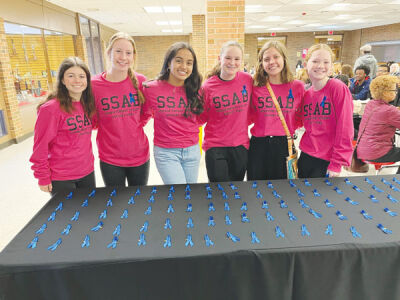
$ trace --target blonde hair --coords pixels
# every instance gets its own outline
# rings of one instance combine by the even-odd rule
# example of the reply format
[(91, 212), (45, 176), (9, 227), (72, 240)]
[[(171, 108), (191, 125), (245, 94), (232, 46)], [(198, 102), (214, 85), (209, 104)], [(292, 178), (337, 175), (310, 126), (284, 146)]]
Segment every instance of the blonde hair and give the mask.
[(339, 75), (342, 68), (342, 66), (340, 62), (335, 62), (333, 65), (333, 71), (334, 75)]
[(370, 86), (371, 95), (373, 99), (377, 99), (382, 100), (386, 102), (388, 102), (392, 101), (391, 96), (392, 95), (390, 91), (389, 90), (393, 88), (393, 85), (395, 85), (399, 83), (399, 79), (395, 76), (389, 75), (383, 75), (377, 77), (371, 81)]
[[(240, 49), (243, 57), (243, 49), (241, 45), (236, 41), (228, 41), (223, 44), (220, 51), (220, 56), (222, 56), (229, 47), (236, 47)], [(206, 79), (207, 79), (215, 75), (216, 75), (220, 76), (221, 72), (221, 64), (219, 61), (206, 75)]]
[(296, 75), (296, 79), (299, 80), (303, 81), (305, 83), (310, 83), (310, 80), (306, 69), (304, 68), (300, 69), (299, 69)]
[(265, 71), (263, 67), (263, 55), (268, 49), (273, 48), (277, 50), (283, 58), (284, 64), (283, 68), (280, 74), (282, 83), (286, 83), (290, 82), (294, 80), (294, 76), (289, 67), (289, 64), (287, 50), (283, 43), (276, 41), (271, 40), (265, 43), (260, 51), (258, 55), (258, 60), (254, 77), (254, 85), (259, 87), (265, 85), (268, 79), (269, 75)]
[(344, 64), (342, 67), (341, 72), (342, 75), (346, 75), (350, 78), (353, 78), (354, 76), (354, 74), (352, 66), (348, 64)]
[(319, 50), (325, 50), (329, 52), (331, 57), (331, 62), (333, 63), (335, 56), (333, 52), (330, 47), (326, 44), (315, 44), (309, 48), (305, 59), (306, 64), (314, 52), (318, 51)]
[(128, 72), (128, 76), (129, 76), (134, 87), (137, 91), (138, 93), (139, 103), (142, 104), (146, 101), (142, 93), (139, 89), (139, 83), (134, 70), (134, 65), (136, 64), (137, 58), (137, 54), (136, 45), (132, 37), (128, 34), (124, 32), (116, 32), (110, 39), (110, 40), (106, 49), (106, 53), (108, 57), (110, 57), (112, 49), (114, 45), (114, 44), (117, 40), (124, 39), (128, 41), (132, 44), (133, 50), (133, 54), (134, 64), (130, 66), (129, 67)]

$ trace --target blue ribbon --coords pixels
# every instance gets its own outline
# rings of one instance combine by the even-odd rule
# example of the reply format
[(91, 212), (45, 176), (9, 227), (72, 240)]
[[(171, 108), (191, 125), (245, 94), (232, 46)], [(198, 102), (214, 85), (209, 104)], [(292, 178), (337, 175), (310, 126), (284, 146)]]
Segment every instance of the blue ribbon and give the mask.
[(381, 182), (385, 184), (386, 185), (390, 185), (391, 183), (386, 180), (387, 179), (381, 178)]
[(303, 197), (306, 195), (299, 189), (296, 190), (296, 191), (299, 197)]
[(374, 183), (367, 177), (366, 176), (365, 180), (367, 183), (372, 184)]
[(269, 211), (265, 211), (267, 212), (265, 214), (268, 221), (274, 221), (274, 217), (271, 215)]
[(392, 184), (390, 184), (389, 187), (393, 190), (399, 192), (400, 192), (400, 189), (395, 186)]
[(127, 219), (128, 217), (128, 210), (126, 209), (124, 209), (123, 213), (120, 218), (123, 219)]
[(371, 194), (369, 197), (370, 198), (372, 202), (376, 203), (380, 202), (379, 201), (375, 196)]
[(207, 247), (213, 246), (214, 244), (214, 243), (210, 238), (207, 233), (206, 235), (205, 233), (204, 237), (205, 243)]
[(191, 200), (191, 196), (189, 191), (187, 191), (185, 195), (185, 200)]
[(106, 205), (108, 207), (112, 207), (113, 205), (112, 199), (110, 198), (109, 198)]
[(84, 247), (88, 248), (90, 245), (90, 239), (89, 235), (86, 235), (81, 245), (82, 248), (86, 248)]
[(166, 248), (170, 248), (172, 246), (171, 237), (170, 235), (167, 235), (165, 240), (164, 241), (163, 247)]
[(241, 199), (241, 197), (238, 192), (235, 192), (234, 196), (236, 200), (237, 199)]
[(116, 189), (112, 189), (114, 190), (110, 193), (111, 198), (112, 197), (116, 195)]
[(138, 246), (142, 246), (146, 245), (145, 235), (146, 234), (142, 233), (139, 235)]
[(118, 236), (114, 236), (112, 242), (106, 246), (108, 247), (106, 248), (110, 248), (115, 249), (117, 246), (118, 240)]
[(373, 217), (368, 214), (365, 210), (361, 210), (360, 212), (364, 217), (365, 219), (369, 220), (373, 218)]
[(52, 212), (48, 219), (49, 223), (51, 221), (55, 221), (56, 214), (55, 210), (54, 212)]
[(135, 204), (134, 196), (131, 196), (128, 202), (128, 204)]
[(310, 206), (309, 205), (305, 203), (303, 199), (299, 199), (299, 202), (302, 208), (309, 208)]
[(309, 211), (315, 218), (318, 218), (316, 219), (322, 218), (322, 214), (319, 213), (310, 208)]
[(225, 224), (227, 225), (231, 225), (232, 223), (229, 217), (229, 215), (225, 215)]
[(342, 192), (338, 187), (334, 187), (334, 190), (339, 194), (343, 194), (343, 190)]
[(325, 233), (326, 235), (330, 235), (332, 236), (333, 234), (332, 225), (330, 224), (328, 224), (326, 228)]
[(317, 189), (314, 189), (313, 192), (314, 196), (318, 197), (321, 196), (319, 192), (318, 193)]
[(94, 188), (88, 196), (89, 197), (94, 197), (96, 192), (96, 191)]
[(120, 234), (121, 228), (121, 224), (118, 224), (113, 232), (114, 237), (115, 236), (119, 236)]
[(233, 242), (235, 243), (240, 241), (240, 238), (234, 235), (228, 231), (226, 234), (228, 238), (229, 239)]
[(172, 193), (169, 193), (167, 199), (168, 201), (172, 201), (174, 199)]
[(208, 210), (209, 212), (214, 211), (215, 211), (215, 208), (212, 202), (210, 202), (209, 205)]
[(264, 200), (262, 203), (262, 209), (268, 209), (269, 207), (267, 201)]
[(247, 211), (248, 210), (247, 205), (246, 201), (245, 203), (244, 201), (241, 207), (241, 211)]
[(400, 181), (395, 177), (393, 177), (393, 181), (397, 183), (398, 184), (400, 184)]
[(63, 235), (67, 235), (69, 234), (72, 227), (72, 225), (70, 224), (68, 224), (61, 233)]
[(361, 238), (361, 234), (358, 232), (354, 226), (351, 226), (350, 228), (351, 234), (352, 232), (353, 237), (357, 238)]
[(289, 183), (291, 187), (296, 187), (296, 184), (291, 180), (289, 180)]
[(70, 220), (73, 221), (78, 221), (80, 214), (79, 210), (78, 212), (77, 210), (74, 215)]
[(311, 186), (312, 184), (307, 180), (309, 179), (304, 179), (304, 181), (303, 181), (306, 186)]
[(288, 207), (284, 200), (281, 200), (280, 203), (280, 207), (283, 208), (287, 208)]
[(164, 225), (164, 229), (172, 229), (172, 226), (169, 218), (166, 218), (165, 224)]
[(387, 234), (392, 234), (392, 231), (384, 227), (382, 224), (378, 224), (377, 227), (383, 232)]
[(301, 235), (304, 236), (310, 236), (310, 233), (307, 228), (305, 224), (302, 224), (301, 227)]
[(136, 193), (135, 191), (135, 196), (142, 194), (141, 193), (140, 188), (137, 188)]
[(106, 219), (107, 217), (107, 209), (103, 209), (105, 210), (100, 214), (99, 219)]
[(389, 194), (388, 194), (387, 198), (393, 203), (398, 203), (399, 201)]
[(190, 186), (188, 183), (185, 188), (185, 192), (190, 192), (191, 190)]
[(332, 183), (329, 179), (325, 179), (324, 181), (328, 186), (332, 186), (333, 184)]
[(340, 220), (345, 220), (349, 219), (345, 216), (338, 210), (336, 213), (336, 214)]
[(173, 185), (172, 185), (169, 190), (170, 193), (175, 193), (175, 190)]
[(324, 202), (328, 208), (333, 207), (335, 206), (331, 203), (330, 202), (327, 198)]
[(252, 185), (253, 190), (255, 188), (257, 188), (257, 181), (254, 181)]
[(267, 183), (267, 187), (271, 189), (275, 188), (274, 187), (271, 181), (268, 181)]
[(351, 181), (347, 178), (345, 178), (344, 181), (346, 184), (351, 185), (352, 185)]
[(154, 203), (155, 202), (153, 193), (149, 198), (148, 201), (150, 203)]
[(282, 197), (281, 196), (279, 193), (278, 194), (276, 190), (273, 190), (272, 193), (274, 197), (278, 199)]
[(148, 230), (149, 222), (147, 221), (146, 220), (140, 230), (140, 232), (147, 232)]
[(363, 190), (358, 187), (355, 185), (354, 184), (353, 189), (356, 190), (358, 192), (363, 192)]
[(218, 189), (222, 191), (224, 191), (224, 189), (221, 185), (221, 184), (218, 183), (217, 186)]
[(256, 234), (255, 232), (251, 232), (251, 240), (252, 238), (251, 243), (255, 244), (253, 243), (260, 243), (260, 241), (256, 235)]
[(205, 187), (207, 192), (212, 192), (212, 190), (209, 184), (206, 184)]
[(263, 198), (263, 195), (262, 194), (258, 189), (257, 192), (256, 198), (261, 199)]
[(58, 206), (56, 207), (55, 211), (62, 211), (63, 209), (63, 202), (60, 202)]
[(242, 95), (247, 95), (248, 93), (246, 89), (246, 85), (243, 85), (243, 90), (241, 91)]
[(101, 221), (94, 227), (90, 229), (95, 232), (96, 232), (100, 230), (102, 228), (103, 228), (104, 223)]
[(72, 198), (73, 194), (72, 190), (66, 197), (67, 200)]
[(230, 211), (229, 203), (227, 202), (225, 202), (224, 205), (224, 210), (226, 211)]
[(45, 230), (47, 228), (47, 224), (45, 222), (36, 232), (36, 234), (42, 234)]
[(375, 185), (373, 185), (372, 188), (376, 191), (381, 193), (384, 192), (384, 191), (380, 189)]
[(174, 213), (174, 210), (172, 204), (169, 204), (167, 209), (167, 213), (170, 214), (170, 213)]
[(88, 205), (88, 199), (85, 199), (82, 204), (81, 207), (87, 207)]
[(296, 221), (297, 219), (297, 217), (290, 211), (288, 211), (289, 220), (292, 221)]
[(193, 228), (194, 226), (193, 221), (191, 217), (189, 217), (188, 220), (187, 224), (187, 228)]
[(384, 211), (390, 215), (390, 216), (394, 217), (398, 215), (396, 212), (392, 211), (388, 208), (384, 208)]
[(150, 205), (147, 209), (144, 214), (147, 215), (151, 215), (152, 213), (152, 206)]
[(186, 238), (185, 245), (187, 247), (193, 247), (194, 245), (193, 241), (192, 240), (192, 235), (190, 234), (188, 234)]
[(39, 238), (37, 235), (29, 244), (27, 247), (29, 249), (33, 249), (37, 247), (37, 243), (39, 239)]
[(129, 95), (130, 99), (130, 103), (135, 104), (135, 99), (133, 93), (130, 92)]
[(228, 199), (228, 194), (227, 196), (226, 192), (223, 191), (222, 194), (223, 199)]
[(212, 192), (210, 191), (207, 192), (207, 197), (205, 198), (209, 199), (212, 199)]
[(282, 237), (283, 239), (285, 236), (283, 232), (282, 232), (279, 226), (276, 226), (275, 228), (276, 238)]
[(193, 208), (192, 209), (192, 204), (189, 203), (187, 206), (186, 212), (192, 212)]
[(60, 237), (54, 244), (50, 245), (47, 249), (51, 251), (55, 251), (60, 244), (62, 243), (62, 239)]
[(156, 194), (157, 192), (157, 187), (152, 187), (151, 195), (152, 194)]
[(347, 197), (346, 196), (345, 201), (351, 204), (352, 205), (359, 205), (359, 202), (353, 200), (349, 197)]
[(244, 223), (249, 223), (250, 221), (250, 220), (246, 214), (247, 213), (242, 213), (241, 216), (241, 221)]
[(322, 102), (321, 100), (320, 106), (323, 107), (325, 103), (325, 102), (327, 99), (326, 95), (325, 97), (324, 95)]
[(232, 190), (237, 190), (238, 188), (232, 183), (229, 184)]
[(213, 216), (209, 216), (208, 226), (214, 227), (215, 226), (215, 222)]

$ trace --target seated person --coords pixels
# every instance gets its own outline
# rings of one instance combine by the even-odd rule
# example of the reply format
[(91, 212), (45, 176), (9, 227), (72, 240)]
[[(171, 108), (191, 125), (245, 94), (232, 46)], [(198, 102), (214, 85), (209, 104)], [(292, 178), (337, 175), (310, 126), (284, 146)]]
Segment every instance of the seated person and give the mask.
[(396, 76), (400, 76), (400, 66), (396, 63), (392, 63), (390, 66), (390, 75)]
[(351, 79), (350, 90), (354, 99), (363, 100), (365, 100), (369, 98), (369, 86), (371, 81), (368, 75), (370, 71), (368, 67), (364, 65), (363, 65), (356, 67), (355, 73), (355, 77)]
[(346, 86), (349, 86), (350, 83), (349, 78), (347, 75), (340, 74), (335, 76), (334, 77), (334, 78), (339, 80), (343, 82), (343, 84), (344, 82)]
[(376, 76), (389, 75), (390, 71), (390, 67), (386, 64), (379, 64), (378, 67), (377, 74)]
[[(394, 137), (396, 129), (400, 129), (400, 109), (389, 104), (396, 96), (399, 81), (396, 76), (384, 75), (375, 78), (371, 83), (370, 88), (373, 99), (367, 103), (361, 122), (358, 137), (357, 155), (359, 159), (375, 162), (393, 162), (400, 161), (400, 148), (394, 146)], [(400, 175), (400, 169), (396, 172)]]
[(342, 68), (340, 72), (341, 75), (347, 75), (349, 79), (354, 77), (353, 67), (352, 66), (348, 64), (344, 64), (342, 67)]

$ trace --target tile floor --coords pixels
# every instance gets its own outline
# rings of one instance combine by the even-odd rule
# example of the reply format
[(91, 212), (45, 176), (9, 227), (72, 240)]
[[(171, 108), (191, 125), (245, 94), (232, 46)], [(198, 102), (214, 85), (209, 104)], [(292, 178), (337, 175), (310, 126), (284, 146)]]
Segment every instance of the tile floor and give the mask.
[[(40, 191), (36, 181), (30, 168), (29, 158), (31, 154), (33, 143), (33, 136), (20, 143), (10, 146), (4, 149), (0, 150), (0, 187), (1, 191), (0, 196), (0, 252), (12, 239), (29, 221), (47, 202), (50, 198), (49, 194)], [(163, 183), (156, 169), (153, 158), (151, 158), (149, 185), (158, 185)], [(99, 168), (99, 164), (97, 156), (97, 150), (94, 133), (92, 137), (96, 161), (95, 166), (96, 182), (98, 187), (104, 186)], [(198, 182), (207, 182), (207, 178), (203, 152), (200, 165)], [(149, 138), (152, 152), (153, 122), (149, 122), (145, 128), (145, 132)], [(382, 174), (386, 174), (395, 173), (396, 169), (392, 168), (383, 171)], [(343, 171), (341, 176), (353, 176), (359, 174), (349, 173)], [(368, 174), (372, 175), (376, 173), (371, 167)]]

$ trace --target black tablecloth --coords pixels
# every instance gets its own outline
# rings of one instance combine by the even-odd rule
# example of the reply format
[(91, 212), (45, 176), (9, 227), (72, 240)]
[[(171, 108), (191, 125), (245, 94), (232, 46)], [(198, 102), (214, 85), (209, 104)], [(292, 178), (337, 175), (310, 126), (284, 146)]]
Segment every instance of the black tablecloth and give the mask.
[[(75, 190), (71, 198), (59, 193), (40, 211), (0, 254), (0, 299), (265, 299), (400, 299), (400, 202), (400, 175), (363, 177), (326, 179), (292, 180), (247, 182), (192, 184), (189, 192), (186, 185), (166, 186), (157, 186), (155, 192), (151, 186), (136, 187), (116, 189), (114, 194), (112, 188), (100, 188), (89, 198), (90, 190)], [(47, 249), (61, 238), (62, 243), (52, 251)], [(27, 248), (35, 237), (39, 238), (35, 248)], [(88, 234), (90, 242), (87, 248), (81, 245)], [(101, 221), (104, 225), (96, 232), (91, 230)], [(61, 234), (68, 225), (72, 225), (69, 234)], [(118, 236), (118, 243), (112, 248), (113, 237)], [(140, 234), (144, 234), (145, 244), (140, 244)], [(193, 229), (187, 226), (190, 217), (193, 222)], [(56, 211), (54, 222), (47, 219)], [(214, 220), (215, 226), (210, 226), (210, 215)], [(167, 217), (172, 228), (165, 227)], [(207, 245), (206, 234), (213, 245)], [(192, 204), (192, 211), (188, 212), (188, 204)], [(115, 231), (120, 224), (120, 234)], [(188, 234), (192, 237), (192, 248)]]

